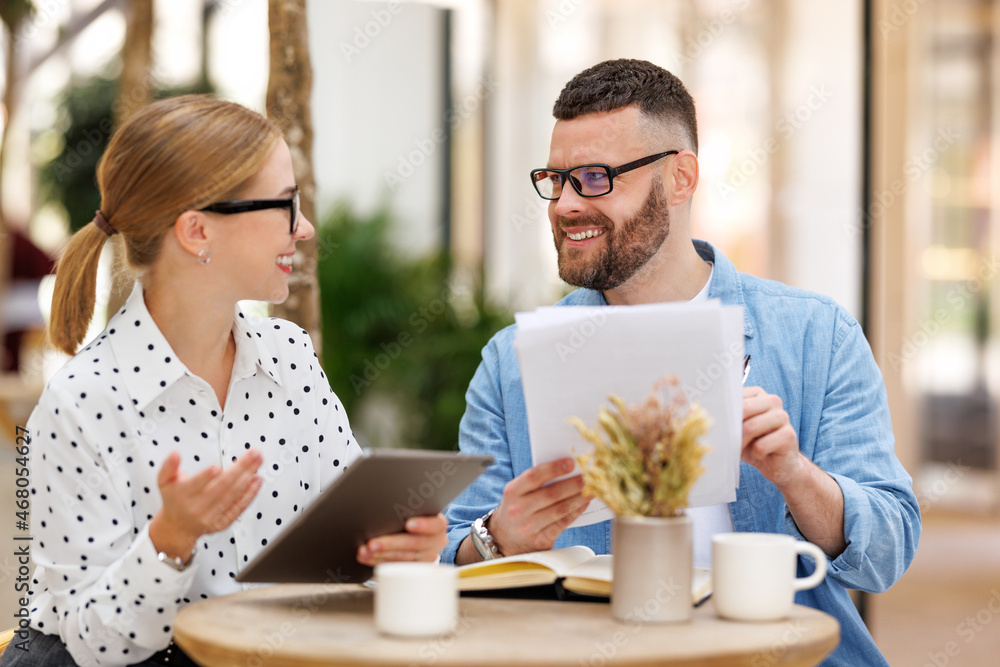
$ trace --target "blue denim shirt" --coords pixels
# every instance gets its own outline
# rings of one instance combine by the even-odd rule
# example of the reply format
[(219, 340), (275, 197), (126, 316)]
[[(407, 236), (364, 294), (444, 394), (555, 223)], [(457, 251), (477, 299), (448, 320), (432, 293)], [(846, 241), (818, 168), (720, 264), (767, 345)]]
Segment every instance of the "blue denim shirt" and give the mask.
[[(694, 241), (698, 254), (715, 265), (708, 297), (745, 308), (745, 351), (753, 357), (747, 385), (759, 386), (780, 397), (797, 432), (802, 452), (836, 480), (843, 492), (846, 550), (828, 563), (828, 574), (821, 586), (796, 594), (796, 602), (831, 613), (841, 625), (841, 645), (823, 664), (850, 667), (886, 664), (846, 590), (885, 592), (907, 569), (916, 551), (921, 527), (919, 507), (912, 490), (912, 481), (894, 454), (894, 440), (883, 379), (859, 325), (846, 310), (827, 297), (736, 272), (735, 266), (708, 243)], [(492, 455), (496, 462), (448, 508), (449, 544), (442, 553), (442, 561), (453, 563), (458, 545), (468, 534), (471, 523), (499, 504), (505, 484), (532, 466), (527, 419), (518, 363), (512, 344), (516, 326), (509, 326), (495, 335), (483, 350), (483, 359), (466, 393), (467, 409), (460, 425), (460, 447), (463, 452)], [(803, 540), (779, 491), (752, 466), (741, 463), (737, 499), (729, 505), (736, 531), (786, 533)], [(581, 543), (599, 553), (611, 552), (611, 521), (566, 530), (555, 542), (555, 548)], [(606, 305), (602, 293), (580, 288), (556, 305)], [(799, 560), (799, 577), (812, 569)]]

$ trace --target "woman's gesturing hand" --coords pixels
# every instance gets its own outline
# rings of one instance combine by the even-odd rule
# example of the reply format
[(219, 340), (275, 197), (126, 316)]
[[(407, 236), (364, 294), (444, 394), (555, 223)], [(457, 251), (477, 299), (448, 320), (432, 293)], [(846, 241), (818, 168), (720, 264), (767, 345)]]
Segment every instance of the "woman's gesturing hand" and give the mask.
[(247, 507), (260, 489), (262, 479), (255, 474), (262, 462), (262, 454), (252, 449), (224, 471), (217, 466), (211, 466), (190, 477), (179, 470), (180, 455), (174, 451), (166, 457), (158, 475), (158, 482), (163, 504), (150, 523), (149, 531), (152, 542), (158, 550), (186, 560), (191, 554), (199, 537), (228, 527)]

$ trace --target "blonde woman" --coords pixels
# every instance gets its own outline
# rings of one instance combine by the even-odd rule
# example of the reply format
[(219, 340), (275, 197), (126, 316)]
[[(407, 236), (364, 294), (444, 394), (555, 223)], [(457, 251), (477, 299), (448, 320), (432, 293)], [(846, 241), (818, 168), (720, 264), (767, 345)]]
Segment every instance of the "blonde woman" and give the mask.
[[(56, 346), (75, 356), (52, 378), (30, 419), (32, 554), (36, 567), (31, 590), (30, 627), (0, 658), (0, 665), (186, 665), (187, 658), (171, 643), (173, 620), (180, 607), (194, 600), (241, 590), (235, 575), (333, 480), (359, 451), (342, 405), (329, 386), (305, 331), (288, 321), (250, 318), (239, 309), (238, 300), (284, 301), (296, 242), (313, 236), (314, 226), (302, 215), (289, 149), (274, 124), (241, 106), (201, 95), (158, 101), (135, 114), (113, 138), (97, 170), (102, 204), (93, 221), (72, 237), (58, 268), (50, 336)], [(129, 299), (100, 335), (77, 353), (94, 309), (97, 262), (106, 240), (120, 238), (128, 263), (140, 276)], [(434, 560), (445, 543), (445, 520), (441, 516), (410, 519), (405, 533), (374, 539), (358, 550), (359, 561), (371, 565), (387, 560)]]

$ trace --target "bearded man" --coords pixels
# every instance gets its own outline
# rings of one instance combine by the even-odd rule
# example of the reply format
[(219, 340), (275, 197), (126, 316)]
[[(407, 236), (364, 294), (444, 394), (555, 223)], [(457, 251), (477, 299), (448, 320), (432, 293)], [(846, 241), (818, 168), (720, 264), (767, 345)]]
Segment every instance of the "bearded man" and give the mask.
[[(556, 100), (548, 166), (530, 172), (536, 192), (546, 200), (562, 280), (579, 288), (556, 305), (620, 305), (713, 299), (745, 308), (745, 348), (755, 362), (744, 390), (740, 482), (735, 503), (692, 509), (695, 565), (710, 566), (711, 535), (730, 531), (782, 533), (817, 544), (828, 556), (828, 576), (819, 587), (797, 593), (796, 602), (832, 613), (841, 625), (841, 644), (823, 665), (886, 665), (846, 590), (884, 591), (902, 575), (914, 556), (922, 526), (911, 479), (897, 459), (883, 379), (857, 321), (829, 298), (744, 274), (710, 244), (690, 238), (690, 210), (699, 177), (697, 126), (693, 99), (676, 76), (646, 61), (613, 59), (574, 76)], [(571, 458), (533, 466), (519, 366), (512, 346), (514, 325), (496, 334), (483, 351), (483, 360), (468, 388), (467, 409), (460, 426), (460, 449), (469, 453), (492, 455), (497, 462), (449, 507), (449, 543), (441, 559), (461, 564), (507, 555), (582, 544), (601, 554), (611, 551), (611, 521), (567, 529), (589, 504), (579, 475), (554, 481), (574, 470)]]

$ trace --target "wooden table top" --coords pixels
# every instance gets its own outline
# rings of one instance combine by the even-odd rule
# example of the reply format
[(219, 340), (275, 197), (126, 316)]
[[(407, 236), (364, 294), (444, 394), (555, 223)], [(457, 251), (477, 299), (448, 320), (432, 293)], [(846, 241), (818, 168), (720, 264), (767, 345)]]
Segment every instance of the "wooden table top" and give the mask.
[(640, 667), (659, 665), (713, 667), (733, 665), (762, 666), (810, 666), (818, 664), (839, 643), (839, 625), (833, 617), (808, 607), (796, 606), (788, 620), (768, 623), (740, 623), (718, 619), (710, 601), (696, 610), (692, 623), (676, 625), (640, 625), (613, 621), (608, 604), (599, 603), (463, 597), (460, 602), (460, 617), (454, 634), (428, 639), (403, 639), (381, 636), (374, 627), (372, 591), (356, 585), (299, 585), (285, 584), (201, 601), (185, 607), (175, 620), (175, 640), (194, 660), (207, 667), (411, 666), (415, 665), (507, 667), (511, 665), (544, 667), (616, 664)]

